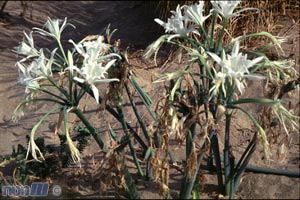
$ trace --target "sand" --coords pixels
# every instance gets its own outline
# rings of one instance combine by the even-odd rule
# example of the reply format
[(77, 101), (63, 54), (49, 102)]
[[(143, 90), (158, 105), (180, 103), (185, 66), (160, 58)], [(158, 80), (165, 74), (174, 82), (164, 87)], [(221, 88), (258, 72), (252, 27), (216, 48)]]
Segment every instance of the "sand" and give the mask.
[[(121, 39), (123, 48), (129, 47), (130, 52), (144, 49), (161, 34), (161, 29), (158, 29), (148, 8), (141, 2), (97, 1), (99, 2), (81, 1), (28, 2), (29, 8), (23, 16), (20, 2), (9, 1), (5, 9), (9, 16), (0, 21), (0, 86), (0, 132), (1, 136), (0, 143), (0, 156), (9, 154), (12, 150), (12, 145), (22, 144), (26, 147), (26, 134), (30, 134), (32, 128), (42, 115), (50, 108), (52, 104), (42, 104), (26, 112), (25, 116), (17, 123), (11, 121), (12, 112), (24, 96), (24, 88), (17, 85), (18, 70), (15, 64), (18, 59), (12, 50), (23, 38), (23, 31), (29, 32), (33, 27), (41, 27), (48, 18), (61, 18), (68, 17), (68, 21), (76, 26), (76, 31), (66, 30), (63, 37), (66, 42), (70, 37), (75, 41), (79, 41), (87, 35), (99, 34), (110, 23), (112, 29), (118, 29), (113, 37)], [(247, 172), (242, 179), (240, 187), (235, 197), (243, 199), (249, 199), (264, 198), (268, 199), (299, 198), (300, 188), (299, 178), (292, 178), (284, 176), (270, 175)], [(53, 184), (60, 184), (63, 189), (63, 194), (75, 197), (81, 195), (88, 197), (99, 197), (99, 191), (98, 180), (95, 180), (89, 170), (93, 168), (90, 155), (97, 155), (99, 151), (96, 144), (93, 140), (90, 145), (84, 150), (83, 155), (87, 173), (79, 173), (80, 169), (75, 166), (58, 173), (50, 178)], [(142, 51), (132, 58), (131, 63), (138, 66), (135, 70), (138, 81), (144, 89), (152, 97), (155, 105), (163, 90), (163, 85), (151, 83), (156, 74), (164, 73), (182, 67), (177, 61), (173, 61), (162, 67), (155, 67), (154, 64), (143, 60)], [(263, 158), (263, 154), (260, 146), (249, 163), (257, 166), (300, 171), (299, 140), (299, 131), (294, 131), (290, 133), (293, 139), (288, 150), (287, 157), (280, 163), (274, 155), (272, 161), (267, 164)], [(240, 155), (246, 144), (254, 133), (254, 127), (245, 116), (239, 115), (234, 120), (232, 143), (236, 156)], [(285, 17), (281, 18), (281, 23), (278, 29), (279, 34), (286, 34), (291, 35), (290, 41), (295, 41), (284, 46), (287, 56), (294, 54), (295, 62), (299, 65), (299, 23), (295, 25), (291, 17)], [(100, 114), (96, 111), (94, 102), (90, 98), (86, 111), (88, 117), (96, 124), (104, 138), (108, 130), (106, 123), (110, 123), (116, 131), (121, 125), (105, 112)], [(58, 145), (58, 141), (53, 134), (55, 125), (58, 115), (53, 113), (38, 130), (36, 137), (44, 136), (47, 144), (54, 144)], [(157, 185), (137, 176), (135, 170), (131, 167), (131, 172), (135, 175), (139, 190), (143, 198), (162, 198), (158, 193)], [(215, 175), (204, 172), (205, 180), (201, 192), (202, 198), (216, 198), (217, 184)], [(176, 170), (172, 168), (170, 178), (170, 190), (173, 198), (178, 197), (181, 174)], [(127, 119), (134, 127), (136, 120), (126, 98), (124, 107)], [(252, 90), (246, 96), (262, 94), (262, 83), (250, 82)], [(291, 96), (293, 106), (299, 101), (299, 92)], [(254, 113), (258, 112), (259, 108), (251, 105), (250, 109)], [(181, 159), (184, 154), (184, 147), (178, 156), (177, 161)], [(44, 45), (48, 42), (42, 42), (37, 38), (36, 44)], [(146, 111), (142, 106), (138, 106), (145, 115)], [(224, 133), (220, 133), (220, 138), (223, 138)], [(108, 192), (108, 196), (112, 196), (112, 192)]]

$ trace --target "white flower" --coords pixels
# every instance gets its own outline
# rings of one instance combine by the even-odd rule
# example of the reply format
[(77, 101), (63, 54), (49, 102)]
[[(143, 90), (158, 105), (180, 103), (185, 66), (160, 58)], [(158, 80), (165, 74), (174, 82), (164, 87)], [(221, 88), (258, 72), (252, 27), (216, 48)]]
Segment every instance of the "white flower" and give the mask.
[(37, 90), (41, 87), (40, 86), (38, 82), (35, 77), (32, 77), (31, 72), (29, 68), (25, 68), (20, 62), (17, 62), (17, 64), (19, 71), (19, 83), (26, 86), (25, 92), (28, 93), (29, 93), (33, 90)]
[(90, 53), (88, 52), (89, 50), (93, 51), (93, 49), (97, 49), (98, 53), (100, 56), (104, 55), (110, 50), (111, 46), (110, 44), (104, 43), (104, 36), (100, 35), (97, 39), (98, 40), (92, 41), (85, 41), (83, 44), (84, 48), (85, 46), (87, 50), (87, 53)]
[(25, 93), (29, 93), (40, 88), (38, 81), (42, 79), (46, 79), (47, 77), (52, 75), (52, 66), (54, 59), (54, 55), (57, 49), (57, 48), (52, 51), (50, 59), (47, 59), (44, 54), (42, 48), (39, 53), (40, 56), (32, 61), (27, 68), (21, 62), (17, 62), (17, 64), (19, 72), (19, 80), (18, 82), (23, 85), (26, 86)]
[(20, 54), (26, 56), (28, 56), (20, 61), (21, 62), (22, 62), (32, 57), (40, 56), (38, 51), (34, 46), (34, 41), (32, 35), (32, 30), (28, 36), (25, 31), (24, 33), (25, 37), (23, 37), (23, 40), (19, 46), (15, 47), (15, 52), (18, 54), (16, 55)]
[(190, 32), (200, 35), (198, 31), (193, 27), (192, 28), (188, 28), (188, 24), (189, 20), (186, 16), (183, 16), (181, 10), (180, 5), (178, 5), (176, 9), (176, 11), (171, 11), (171, 12), (173, 15), (169, 18), (167, 23), (166, 23), (159, 19), (157, 18), (153, 20), (165, 28), (165, 31), (166, 33), (171, 32), (175, 33), (175, 35), (173, 35), (167, 40), (170, 40), (175, 37), (181, 36), (182, 37), (187, 37)]
[[(74, 41), (70, 39), (69, 42), (73, 44), (77, 52), (81, 55), (86, 59), (90, 59), (95, 60), (93, 59), (98, 59), (99, 56), (103, 56), (104, 55), (108, 52), (112, 45), (104, 43), (104, 38), (103, 36), (99, 36), (97, 40), (91, 41), (86, 41), (82, 43), (75, 44), (75, 42)], [(119, 56), (120, 55), (114, 54), (115, 55)]]
[(284, 107), (280, 101), (281, 100), (276, 100), (278, 101), (274, 104), (273, 104), (271, 108), (273, 113), (274, 113), (280, 122), (282, 124), (287, 135), (289, 135), (289, 132), (286, 126), (286, 122), (287, 123), (291, 126), (294, 131), (295, 127), (299, 127), (299, 121), (298, 124), (296, 120), (299, 120), (299, 116), (294, 115)]
[(96, 86), (95, 85), (96, 83), (105, 82), (119, 81), (119, 79), (115, 78), (108, 79), (104, 77), (107, 73), (107, 70), (115, 63), (116, 59), (113, 59), (107, 63), (105, 67), (102, 67), (102, 63), (92, 62), (87, 61), (85, 65), (79, 70), (77, 69), (78, 73), (84, 78), (74, 77), (74, 81), (75, 80), (81, 83), (86, 83), (90, 86), (92, 90), (97, 103), (99, 103), (99, 92)]
[(32, 63), (29, 67), (29, 69), (31, 72), (35, 74), (37, 80), (44, 78), (48, 78), (47, 77), (52, 75), (52, 65), (54, 61), (54, 56), (56, 52), (57, 48), (55, 48), (51, 53), (50, 59), (47, 59), (44, 54), (43, 51), (43, 49), (40, 50), (40, 56), (32, 62)]
[(184, 5), (183, 7), (185, 11), (186, 17), (188, 17), (189, 20), (197, 24), (202, 26), (204, 21), (212, 14), (206, 15), (208, 16), (203, 16), (203, 13), (204, 9), (203, 9), (205, 1), (199, 1), (199, 4), (192, 5), (190, 6)]
[(240, 0), (234, 1), (217, 1), (213, 0), (215, 1), (211, 1), (212, 7), (213, 5), (213, 10), (215, 10), (215, 11), (226, 19), (230, 19), (229, 18), (238, 16), (240, 12), (246, 11), (249, 10), (258, 10), (255, 8), (245, 8), (237, 12), (233, 13), (234, 10), (238, 5), (241, 1)]
[(216, 75), (216, 76), (212, 83), (214, 84), (212, 88), (208, 91), (213, 94), (211, 95), (210, 99), (212, 96), (213, 95), (217, 95), (218, 93), (219, 88), (221, 85), (222, 89), (222, 90), (226, 98), (225, 82), (226, 78), (226, 74), (222, 72), (218, 72)]
[(87, 83), (92, 90), (97, 103), (99, 103), (99, 92), (95, 84), (98, 83), (103, 82), (120, 81), (115, 78), (108, 79), (104, 76), (107, 74), (107, 70), (115, 63), (116, 59), (111, 60), (106, 63), (105, 67), (102, 67), (102, 65), (108, 58), (113, 57), (117, 57), (122, 58), (117, 54), (113, 53), (104, 55), (108, 50), (108, 44), (102, 43), (103, 39), (99, 37), (96, 41), (85, 42), (82, 44), (75, 44), (71, 39), (70, 41), (74, 46), (77, 52), (83, 56), (84, 58), (81, 68), (74, 66), (70, 66), (64, 70), (74, 70), (78, 72), (82, 77), (75, 76), (73, 79), (81, 83)]
[[(255, 75), (251, 75), (248, 69), (259, 62), (263, 59), (263, 57), (259, 57), (254, 59), (255, 60), (249, 60), (247, 59), (247, 55), (248, 54), (244, 55), (241, 53), (239, 53), (239, 41), (236, 41), (232, 51), (231, 55), (227, 55), (227, 58), (223, 58), (223, 61), (220, 57), (213, 53), (209, 52), (206, 52), (222, 67), (221, 71), (229, 78), (231, 85), (233, 85), (232, 81), (234, 81), (234, 83), (237, 88), (240, 92), (242, 94), (244, 90), (244, 86), (242, 80), (244, 77), (254, 79), (262, 79), (266, 78), (261, 76)], [(219, 78), (225, 76), (222, 74), (218, 73)], [(224, 84), (223, 80), (221, 83)], [(214, 90), (216, 89), (218, 88), (214, 88)]]
[(44, 26), (48, 31), (48, 32), (42, 29), (38, 28), (32, 28), (42, 35), (51, 37), (57, 40), (60, 40), (61, 34), (62, 32), (68, 25), (73, 27), (74, 29), (75, 27), (75, 26), (69, 23), (67, 23), (67, 18), (66, 16), (61, 26), (60, 25), (62, 21), (63, 20), (57, 19), (52, 19), (48, 17), (48, 19)]

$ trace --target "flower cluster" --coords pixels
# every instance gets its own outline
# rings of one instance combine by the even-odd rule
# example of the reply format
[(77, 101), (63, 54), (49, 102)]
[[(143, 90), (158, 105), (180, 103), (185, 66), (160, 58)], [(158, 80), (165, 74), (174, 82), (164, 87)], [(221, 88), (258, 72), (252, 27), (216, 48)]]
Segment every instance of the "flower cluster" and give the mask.
[[(172, 11), (170, 12), (174, 15), (170, 18), (169, 18), (167, 23), (166, 23), (161, 20), (157, 18), (155, 20), (156, 22), (165, 28), (165, 32), (171, 32), (175, 33), (169, 40), (175, 37), (181, 36), (182, 37), (187, 37), (189, 33), (194, 33), (199, 35), (199, 33), (194, 27), (190, 28), (188, 28), (188, 24), (190, 20), (190, 18), (182, 14), (181, 10), (182, 8), (178, 5), (176, 9), (176, 11)], [(191, 16), (191, 14), (187, 15), (190, 16)]]
[[(233, 12), (240, 2), (241, 1), (210, 1), (213, 7), (208, 15), (204, 16), (204, 1), (199, 1), (199, 4), (189, 5), (184, 5), (180, 7), (180, 5), (177, 6), (176, 11), (170, 11), (173, 15), (169, 18), (167, 22), (164, 22), (158, 18), (154, 19), (158, 24), (164, 27), (166, 33), (171, 32), (176, 33), (170, 37), (169, 40), (175, 37), (188, 37), (189, 33), (194, 33), (200, 36), (200, 34), (194, 25), (202, 26), (206, 19), (208, 19), (214, 12), (226, 19), (233, 17), (238, 16), (238, 13), (249, 10), (258, 10), (254, 8), (246, 8), (239, 11), (235, 13)], [(182, 14), (182, 8), (184, 12)]]
[[(24, 115), (23, 109), (31, 102), (42, 101), (49, 101), (54, 102), (60, 105), (59, 109), (63, 110), (70, 105), (76, 107), (83, 95), (87, 92), (86, 87), (91, 89), (97, 103), (99, 103), (99, 92), (97, 86), (98, 83), (105, 82), (118, 81), (118, 78), (107, 78), (107, 70), (115, 63), (118, 58), (122, 58), (117, 54), (111, 52), (112, 46), (104, 41), (104, 36), (98, 36), (97, 40), (89, 41), (82, 41), (76, 44), (71, 38), (69, 41), (74, 48), (67, 50), (67, 57), (61, 41), (61, 36), (63, 31), (69, 26), (75, 29), (75, 26), (67, 22), (67, 17), (63, 20), (57, 19), (48, 19), (43, 28), (35, 28), (28, 34), (24, 32), (24, 37), (20, 45), (15, 48), (15, 53), (24, 57), (16, 63), (19, 71), (19, 78), (18, 82), (25, 87), (25, 91), (27, 98), (19, 104), (14, 112), (13, 119), (18, 119), (20, 115)], [(33, 33), (37, 33), (44, 37), (49, 37), (55, 40), (58, 46), (52, 50), (45, 48), (36, 48), (34, 40)], [(35, 131), (44, 119), (42, 119), (32, 131), (30, 137), (28, 152), (31, 151), (34, 159), (38, 161), (37, 153), (43, 158), (39, 149), (34, 140)], [(80, 162), (80, 155), (78, 149), (73, 145), (69, 131), (66, 127), (65, 132), (67, 139), (67, 143), (71, 151), (71, 155), (74, 162)], [(66, 74), (69, 78), (69, 86), (67, 87), (63, 84), (59, 82), (62, 74)], [(37, 95), (32, 95), (37, 92), (48, 95), (48, 98), (41, 98)], [(82, 83), (80, 92), (78, 92), (78, 84), (73, 83)], [(54, 92), (48, 87), (58, 89)], [(44, 117), (49, 115), (48, 112)]]

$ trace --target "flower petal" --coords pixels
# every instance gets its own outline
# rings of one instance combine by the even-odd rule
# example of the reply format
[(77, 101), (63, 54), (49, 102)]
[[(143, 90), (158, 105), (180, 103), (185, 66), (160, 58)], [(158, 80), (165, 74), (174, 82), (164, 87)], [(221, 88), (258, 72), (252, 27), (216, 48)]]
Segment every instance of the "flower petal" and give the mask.
[(83, 83), (85, 82), (85, 80), (77, 77), (74, 77), (74, 80), (78, 82)]
[(96, 86), (95, 85), (91, 85), (91, 88), (93, 92), (93, 94), (96, 100), (97, 104), (99, 104), (99, 92)]
[(222, 63), (222, 62), (221, 58), (214, 53), (210, 52), (207, 52), (207, 54), (209, 54), (220, 66)]
[[(260, 62), (261, 61), (265, 58), (263, 56), (254, 59), (254, 60), (252, 60), (248, 63), (248, 66), (247, 66), (248, 68)], [(248, 66), (250, 66), (248, 67)]]

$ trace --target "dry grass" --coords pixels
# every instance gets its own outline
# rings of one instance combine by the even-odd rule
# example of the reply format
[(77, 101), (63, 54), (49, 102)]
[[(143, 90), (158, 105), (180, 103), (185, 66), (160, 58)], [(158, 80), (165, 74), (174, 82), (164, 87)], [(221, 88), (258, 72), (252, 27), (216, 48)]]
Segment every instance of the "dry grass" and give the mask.
[[(248, 8), (250, 7), (259, 9), (259, 12), (250, 11), (241, 13), (240, 16), (230, 21), (230, 23), (228, 26), (228, 31), (229, 35), (224, 36), (224, 42), (226, 43), (234, 37), (248, 33), (253, 33), (257, 32), (266, 31), (272, 34), (279, 28), (277, 24), (279, 17), (286, 16), (294, 18), (292, 19), (298, 20), (300, 3), (296, 0), (253, 0), (251, 1), (242, 1), (237, 9)], [(175, 10), (178, 4), (182, 5), (187, 4), (189, 5), (199, 2), (190, 0), (186, 1), (171, 1), (167, 1), (149, 2), (151, 6), (155, 7), (155, 15), (162, 20), (166, 20), (170, 15), (170, 10)], [(248, 49), (259, 43), (265, 44), (264, 38), (259, 38), (250, 38), (245, 40), (243, 45), (247, 45)], [(205, 1), (205, 13), (209, 13), (211, 6), (210, 1)], [(208, 19), (206, 24), (210, 24), (209, 23)]]
[[(250, 7), (259, 9), (259, 12), (245, 12), (240, 15), (236, 20), (232, 20), (229, 26), (228, 25), (228, 30), (234, 37), (239, 35), (243, 35), (249, 33), (254, 33), (264, 31), (274, 34), (277, 32), (279, 27), (278, 22), (279, 18), (286, 16), (294, 18), (298, 14), (299, 8), (299, 2), (295, 0), (287, 0), (289, 1), (281, 0), (276, 0), (270, 1), (266, 0), (264, 1), (256, 0), (254, 1), (242, 1), (240, 5), (239, 9), (246, 8)], [(265, 38), (260, 38), (254, 37), (256, 38), (249, 38), (244, 41), (244, 45), (245, 45), (249, 48), (254, 48), (259, 42), (261, 45), (266, 44)], [(229, 39), (227, 36), (227, 40)]]

